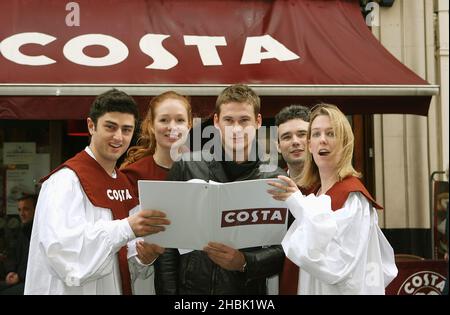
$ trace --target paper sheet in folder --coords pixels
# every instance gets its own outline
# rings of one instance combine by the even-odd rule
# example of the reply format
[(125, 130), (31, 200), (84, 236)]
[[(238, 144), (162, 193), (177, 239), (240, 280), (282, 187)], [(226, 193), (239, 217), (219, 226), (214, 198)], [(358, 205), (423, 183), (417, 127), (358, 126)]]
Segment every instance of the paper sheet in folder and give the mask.
[(267, 192), (270, 187), (267, 183), (268, 179), (226, 183), (206, 182), (199, 180), (184, 182), (139, 180), (138, 185), (141, 209), (152, 209), (164, 211), (171, 222), (164, 232), (145, 237), (146, 241), (168, 248), (201, 249), (210, 241), (220, 242), (238, 249), (250, 247), (280, 244), (287, 227), (287, 210), (284, 203), (273, 199)]

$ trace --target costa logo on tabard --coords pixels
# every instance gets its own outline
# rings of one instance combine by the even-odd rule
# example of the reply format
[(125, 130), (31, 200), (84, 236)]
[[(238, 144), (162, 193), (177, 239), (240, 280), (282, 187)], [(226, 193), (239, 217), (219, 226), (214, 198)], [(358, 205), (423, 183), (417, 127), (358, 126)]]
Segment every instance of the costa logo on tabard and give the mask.
[(116, 200), (121, 202), (125, 200), (131, 200), (132, 198), (132, 197), (128, 189), (117, 190), (113, 189), (108, 189), (106, 193), (107, 193), (108, 198), (111, 200)]
[(445, 277), (438, 273), (431, 271), (422, 271), (413, 274), (404, 281), (401, 286), (397, 294), (400, 295), (441, 295), (444, 289), (445, 283)]
[(283, 224), (286, 222), (286, 218), (287, 208), (260, 208), (258, 209), (247, 209), (231, 210), (223, 211), (221, 221), (221, 227), (226, 227), (243, 225), (264, 224)]

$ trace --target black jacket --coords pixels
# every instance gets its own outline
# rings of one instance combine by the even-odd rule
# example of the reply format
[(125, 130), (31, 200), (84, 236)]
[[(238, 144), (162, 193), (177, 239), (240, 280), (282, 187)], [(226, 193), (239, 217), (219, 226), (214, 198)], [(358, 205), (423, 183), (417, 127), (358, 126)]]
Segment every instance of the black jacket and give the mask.
[(5, 268), (7, 273), (12, 272), (16, 272), (19, 276), (20, 282), (25, 282), (26, 271), (28, 259), (29, 246), (30, 242), (32, 227), (32, 222), (24, 224), (21, 228), (16, 244), (14, 248), (8, 255), (8, 259), (5, 263)]
[[(237, 295), (252, 294), (266, 294), (266, 277), (279, 273), (282, 268), (285, 256), (282, 247), (278, 246), (250, 248), (242, 249), (247, 263), (245, 272), (225, 270), (210, 260), (204, 251), (193, 251), (187, 254), (180, 255), (177, 249), (166, 249), (165, 253), (158, 258), (155, 263), (155, 286), (156, 294), (189, 294), (216, 295), (233, 294)], [(272, 178), (278, 175), (286, 175), (284, 171), (276, 167), (270, 172), (263, 172), (264, 166), (260, 161), (237, 164), (233, 162), (199, 161), (199, 152), (195, 152), (197, 159), (193, 160), (193, 154), (189, 155), (190, 160), (186, 161), (186, 155), (181, 161), (174, 163), (167, 180), (180, 181), (186, 181), (194, 178), (219, 182), (225, 182), (249, 180), (253, 179)]]

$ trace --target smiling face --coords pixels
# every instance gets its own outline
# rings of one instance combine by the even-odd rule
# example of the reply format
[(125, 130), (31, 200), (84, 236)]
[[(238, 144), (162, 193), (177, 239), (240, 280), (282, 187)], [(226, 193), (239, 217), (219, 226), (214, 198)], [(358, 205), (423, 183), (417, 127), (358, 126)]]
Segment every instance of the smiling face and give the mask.
[(214, 125), (220, 132), (222, 144), (225, 151), (230, 157), (233, 156), (233, 160), (240, 161), (246, 160), (249, 155), (252, 141), (254, 140), (256, 134), (256, 130), (261, 127), (262, 119), (260, 114), (255, 115), (254, 107), (250, 104), (246, 103), (232, 102), (221, 105), (219, 114), (214, 114)]
[(184, 143), (188, 134), (190, 127), (190, 123), (188, 117), (188, 112), (186, 107), (179, 99), (168, 98), (157, 105), (155, 109), (152, 131), (154, 133), (156, 142), (156, 150), (169, 150), (174, 147), (178, 147)]
[(282, 154), (283, 158), (291, 169), (293, 167), (296, 165), (302, 165), (304, 161), (306, 153), (307, 143), (307, 132), (309, 123), (301, 119), (291, 119), (279, 125), (278, 130), (278, 152)]
[(334, 128), (331, 123), (330, 117), (327, 115), (318, 115), (311, 123), (311, 131), (309, 143), (309, 149), (316, 164), (319, 170), (336, 170), (338, 166), (338, 162), (340, 161), (342, 153), (341, 147), (339, 146)]
[(105, 169), (113, 169), (117, 161), (128, 148), (132, 138), (135, 126), (135, 118), (132, 114), (117, 112), (108, 112), (98, 118), (96, 126), (90, 117), (87, 119), (89, 131), (91, 135), (91, 140), (90, 147), (98, 163)]

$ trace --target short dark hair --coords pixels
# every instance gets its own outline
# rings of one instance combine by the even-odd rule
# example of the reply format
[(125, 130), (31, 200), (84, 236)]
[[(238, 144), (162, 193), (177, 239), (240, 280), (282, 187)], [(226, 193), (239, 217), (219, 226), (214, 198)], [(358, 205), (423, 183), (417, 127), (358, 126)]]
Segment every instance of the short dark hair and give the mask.
[(311, 112), (309, 108), (305, 106), (299, 105), (289, 105), (291, 106), (284, 107), (275, 117), (275, 124), (278, 128), (280, 126), (279, 125), (284, 123), (290, 120), (296, 119), (300, 119), (306, 122), (310, 122), (310, 114)]
[(256, 92), (247, 85), (241, 84), (236, 84), (229, 86), (222, 91), (219, 95), (216, 101), (215, 109), (215, 113), (220, 116), (221, 105), (233, 102), (242, 103), (246, 103), (251, 104), (254, 110), (255, 118), (260, 112), (260, 99)]
[(31, 200), (33, 204), (33, 207), (36, 208), (38, 196), (35, 194), (22, 194), (17, 200), (17, 202), (25, 200)]
[(138, 106), (133, 98), (124, 92), (116, 89), (111, 89), (97, 96), (92, 105), (89, 113), (89, 117), (90, 117), (96, 126), (98, 118), (109, 112), (114, 112), (127, 113), (132, 114), (135, 118), (135, 123), (137, 123), (139, 116)]

